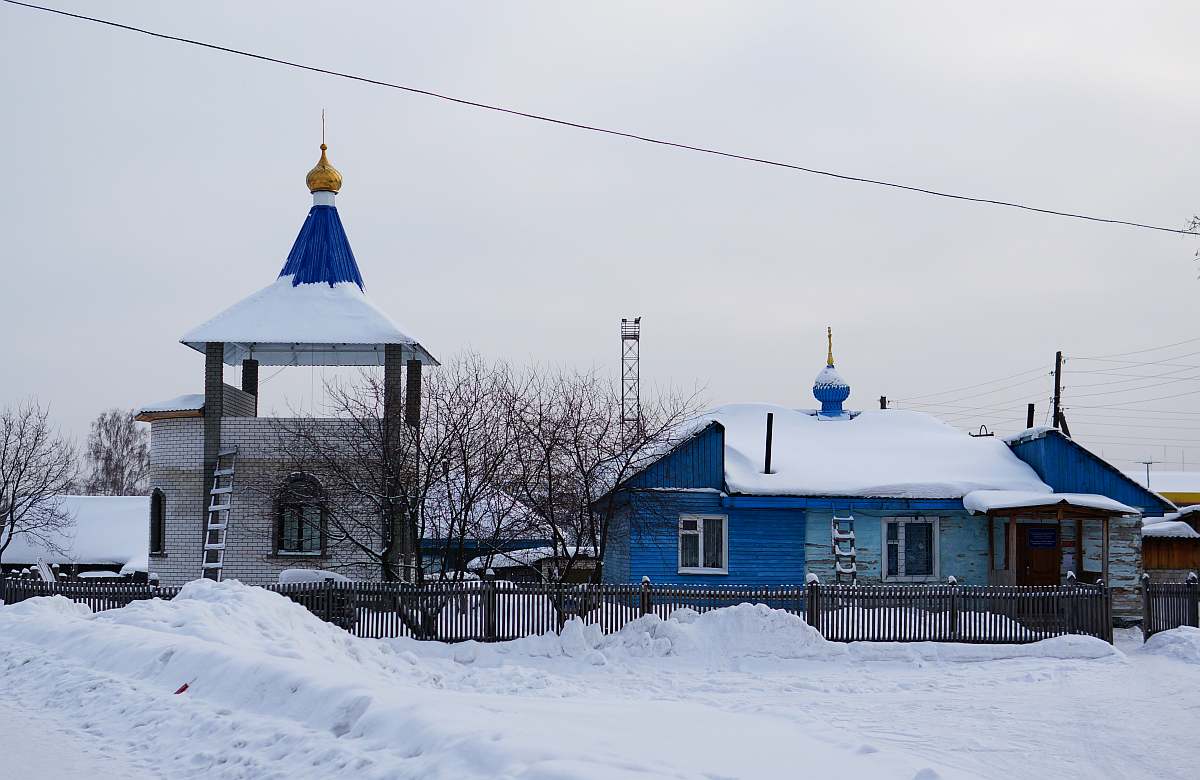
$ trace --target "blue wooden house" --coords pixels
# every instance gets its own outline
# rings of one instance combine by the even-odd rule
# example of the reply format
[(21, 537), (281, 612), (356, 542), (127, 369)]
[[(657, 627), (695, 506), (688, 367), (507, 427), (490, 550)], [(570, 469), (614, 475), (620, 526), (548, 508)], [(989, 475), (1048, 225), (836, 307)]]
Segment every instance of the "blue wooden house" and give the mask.
[(824, 582), (897, 583), (945, 582), (950, 575), (962, 584), (1058, 585), (1071, 570), (1082, 580), (1104, 579), (1113, 586), (1116, 611), (1136, 613), (1140, 557), (1140, 515), (1170, 511), (1172, 506), (1057, 430), (1034, 428), (1010, 439), (970, 436), (928, 414), (908, 410), (848, 411), (843, 406), (851, 390), (835, 368), (831, 351), (813, 386), (819, 409), (801, 410), (766, 404), (734, 404), (717, 408), (690, 427), (670, 449), (620, 486), (621, 508), (611, 525), (604, 557), (604, 580), (631, 583), (646, 575), (655, 583), (774, 585), (803, 583), (813, 573)]

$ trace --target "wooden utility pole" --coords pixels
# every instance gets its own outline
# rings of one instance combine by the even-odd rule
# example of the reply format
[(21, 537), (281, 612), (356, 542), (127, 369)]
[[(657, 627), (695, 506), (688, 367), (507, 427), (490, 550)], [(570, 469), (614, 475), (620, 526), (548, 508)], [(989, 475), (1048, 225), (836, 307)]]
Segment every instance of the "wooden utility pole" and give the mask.
[(1054, 427), (1058, 428), (1068, 437), (1070, 437), (1069, 429), (1063, 412), (1061, 403), (1062, 389), (1062, 374), (1063, 354), (1061, 350), (1056, 352), (1054, 375), (1053, 420)]

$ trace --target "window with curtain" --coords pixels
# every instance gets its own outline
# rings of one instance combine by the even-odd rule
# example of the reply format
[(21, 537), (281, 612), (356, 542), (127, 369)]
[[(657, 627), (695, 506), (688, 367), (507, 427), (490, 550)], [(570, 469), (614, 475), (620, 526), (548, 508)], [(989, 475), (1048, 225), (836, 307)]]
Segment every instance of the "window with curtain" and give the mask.
[(159, 554), (165, 552), (165, 494), (157, 488), (152, 491), (150, 498), (150, 543), (149, 552)]
[(322, 505), (323, 493), (319, 482), (311, 476), (302, 474), (290, 476), (283, 486), (279, 507), (277, 538), (277, 550), (280, 555), (319, 555), (323, 553), (324, 519)]
[(723, 516), (704, 516), (686, 515), (680, 517), (678, 529), (678, 544), (679, 554), (678, 569), (679, 573), (728, 573), (728, 557), (727, 518)]
[(922, 581), (935, 580), (939, 577), (938, 554), (938, 535), (939, 519), (935, 517), (884, 517), (883, 522), (883, 581)]

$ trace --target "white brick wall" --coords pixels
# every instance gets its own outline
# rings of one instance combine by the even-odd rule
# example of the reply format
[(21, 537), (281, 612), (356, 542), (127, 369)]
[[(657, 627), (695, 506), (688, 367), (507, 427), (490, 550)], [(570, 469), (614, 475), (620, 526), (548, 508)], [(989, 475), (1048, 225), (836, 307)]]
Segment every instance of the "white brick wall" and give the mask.
[[(361, 564), (362, 554), (347, 543), (330, 542), (327, 555), (319, 557), (277, 555), (274, 550), (275, 491), (294, 470), (277, 443), (290, 421), (273, 418), (226, 417), (221, 420), (221, 448), (237, 447), (236, 461), (223, 577), (253, 584), (267, 584), (277, 581), (278, 573), (286, 568), (309, 567), (333, 569), (355, 579), (379, 580), (378, 569)], [(151, 465), (152, 486), (163, 490), (166, 500), (165, 554), (151, 556), (151, 568), (165, 585), (178, 585), (202, 576), (203, 524), (205, 520), (209, 485), (204, 484), (203, 453), (203, 419), (197, 418), (157, 421), (152, 424)], [(381, 524), (368, 512), (356, 520), (374, 531)], [(330, 426), (331, 430), (346, 423), (333, 419), (319, 422)], [(368, 541), (377, 546), (380, 538), (376, 534)]]

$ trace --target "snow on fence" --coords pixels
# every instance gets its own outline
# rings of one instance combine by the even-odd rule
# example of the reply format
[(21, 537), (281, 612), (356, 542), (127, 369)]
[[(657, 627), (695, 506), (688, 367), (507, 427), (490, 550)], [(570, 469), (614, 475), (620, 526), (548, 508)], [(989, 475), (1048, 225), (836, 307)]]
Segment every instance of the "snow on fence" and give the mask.
[(1148, 574), (1143, 575), (1143, 635), (1147, 639), (1154, 634), (1183, 626), (1200, 627), (1200, 579), (1193, 571), (1185, 582), (1151, 582)]
[[(450, 642), (470, 640), (495, 642), (561, 630), (566, 622), (576, 618), (612, 634), (639, 617), (652, 614), (665, 618), (682, 607), (702, 612), (743, 603), (761, 603), (802, 616), (831, 641), (934, 641), (984, 643), (1025, 643), (1063, 634), (1088, 634), (1112, 642), (1111, 595), (1103, 584), (1053, 587), (891, 585), (887, 586), (825, 585), (762, 587), (665, 585), (563, 584), (517, 584), (501, 581), (434, 583), (418, 586), (390, 583), (328, 581), (267, 586), (309, 609), (313, 614), (358, 636), (378, 638), (403, 637)], [(130, 584), (49, 583), (25, 580), (7, 580), (9, 604), (36, 596), (60, 594), (99, 610), (117, 608), (139, 599), (174, 597), (180, 589)]]
[(1105, 585), (1027, 586), (892, 585), (873, 586), (809, 584), (806, 618), (825, 638), (834, 641), (953, 642), (987, 644), (1015, 644), (1032, 642), (1065, 634), (1091, 635), (1112, 642), (1111, 594)]

